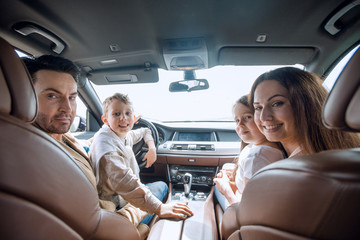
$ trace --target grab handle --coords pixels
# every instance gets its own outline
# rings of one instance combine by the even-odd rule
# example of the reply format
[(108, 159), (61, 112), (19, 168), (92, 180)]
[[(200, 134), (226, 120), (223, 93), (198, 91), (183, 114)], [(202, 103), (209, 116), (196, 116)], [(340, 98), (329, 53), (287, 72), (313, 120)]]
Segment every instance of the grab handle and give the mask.
[(332, 35), (334, 35), (341, 31), (341, 28), (337, 26), (335, 26), (335, 22), (337, 21), (350, 10), (358, 5), (360, 5), (360, 0), (355, 0), (344, 7), (337, 12), (336, 13), (336, 14), (331, 17), (325, 25), (324, 27), (326, 31), (327, 31)]
[(14, 30), (19, 33), (25, 36), (35, 33), (40, 35), (52, 42), (54, 45), (52, 48), (52, 49), (55, 53), (60, 54), (65, 48), (65, 44), (55, 35), (33, 24), (29, 23), (25, 23), (20, 27), (14, 27)]

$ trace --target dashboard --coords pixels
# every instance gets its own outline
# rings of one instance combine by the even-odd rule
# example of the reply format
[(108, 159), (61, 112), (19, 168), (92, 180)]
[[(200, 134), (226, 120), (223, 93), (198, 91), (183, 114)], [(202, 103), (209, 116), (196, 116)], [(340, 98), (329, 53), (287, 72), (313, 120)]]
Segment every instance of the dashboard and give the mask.
[(172, 141), (207, 141), (230, 142), (239, 142), (240, 140), (238, 136), (235, 131), (235, 126), (234, 122), (173, 122), (165, 123), (153, 122), (157, 129), (159, 134), (160, 143), (171, 140)]
[(167, 180), (174, 184), (182, 184), (183, 177), (185, 173), (191, 173), (193, 176), (193, 181), (195, 185), (213, 185), (213, 179), (221, 166), (227, 162), (233, 162), (240, 152), (240, 139), (235, 130), (235, 126), (233, 122), (182, 122), (180, 123), (154, 123), (159, 133), (159, 144), (157, 152), (158, 156), (158, 160), (162, 161), (166, 166), (167, 176)]
[[(194, 184), (205, 185), (213, 185), (212, 179), (224, 163), (233, 162), (239, 154), (241, 142), (235, 130), (235, 122), (175, 122), (167, 123), (151, 121), (159, 135), (159, 139), (156, 164), (152, 168), (142, 169), (141, 172), (143, 179), (148, 178), (150, 182), (157, 178), (167, 181), (174, 184), (181, 184), (183, 175), (188, 172), (193, 175)], [(94, 132), (83, 132), (75, 136), (80, 139), (90, 139), (94, 134)], [(146, 125), (139, 123), (133, 128), (146, 127)]]

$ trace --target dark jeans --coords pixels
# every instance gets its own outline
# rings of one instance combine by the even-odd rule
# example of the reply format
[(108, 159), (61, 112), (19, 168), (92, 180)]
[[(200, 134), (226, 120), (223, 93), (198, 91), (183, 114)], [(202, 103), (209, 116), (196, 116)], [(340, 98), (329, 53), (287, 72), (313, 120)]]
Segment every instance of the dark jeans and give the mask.
[[(161, 181), (158, 181), (156, 182), (145, 184), (150, 190), (152, 194), (156, 197), (162, 202), (164, 202), (166, 199), (168, 195), (168, 187), (166, 183)], [(151, 221), (154, 215), (155, 214), (150, 215), (149, 213), (141, 222), (142, 223), (148, 225)]]

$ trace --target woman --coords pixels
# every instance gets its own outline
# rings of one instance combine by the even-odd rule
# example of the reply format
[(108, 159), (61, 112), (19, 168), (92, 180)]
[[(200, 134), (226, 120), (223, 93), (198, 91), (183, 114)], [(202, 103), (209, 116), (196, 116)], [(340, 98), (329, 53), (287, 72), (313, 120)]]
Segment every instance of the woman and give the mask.
[(266, 137), (270, 141), (277, 141), (281, 142), (289, 157), (299, 156), (307, 154), (311, 154), (325, 150), (351, 148), (360, 146), (360, 140), (359, 135), (340, 131), (327, 129), (322, 122), (322, 107), (328, 94), (321, 84), (322, 80), (317, 75), (292, 67), (284, 67), (260, 75), (253, 84), (250, 94), (249, 101), (255, 112), (255, 121), (259, 129)]

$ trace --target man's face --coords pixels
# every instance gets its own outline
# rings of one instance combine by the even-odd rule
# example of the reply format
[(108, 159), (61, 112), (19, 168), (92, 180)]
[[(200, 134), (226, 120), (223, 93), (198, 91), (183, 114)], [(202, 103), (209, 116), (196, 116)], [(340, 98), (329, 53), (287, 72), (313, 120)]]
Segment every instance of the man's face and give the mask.
[(36, 122), (42, 130), (50, 134), (62, 134), (68, 132), (76, 114), (77, 85), (74, 79), (70, 74), (66, 73), (49, 70), (41, 70), (35, 73), (36, 80), (34, 86), (38, 98), (39, 110)]

